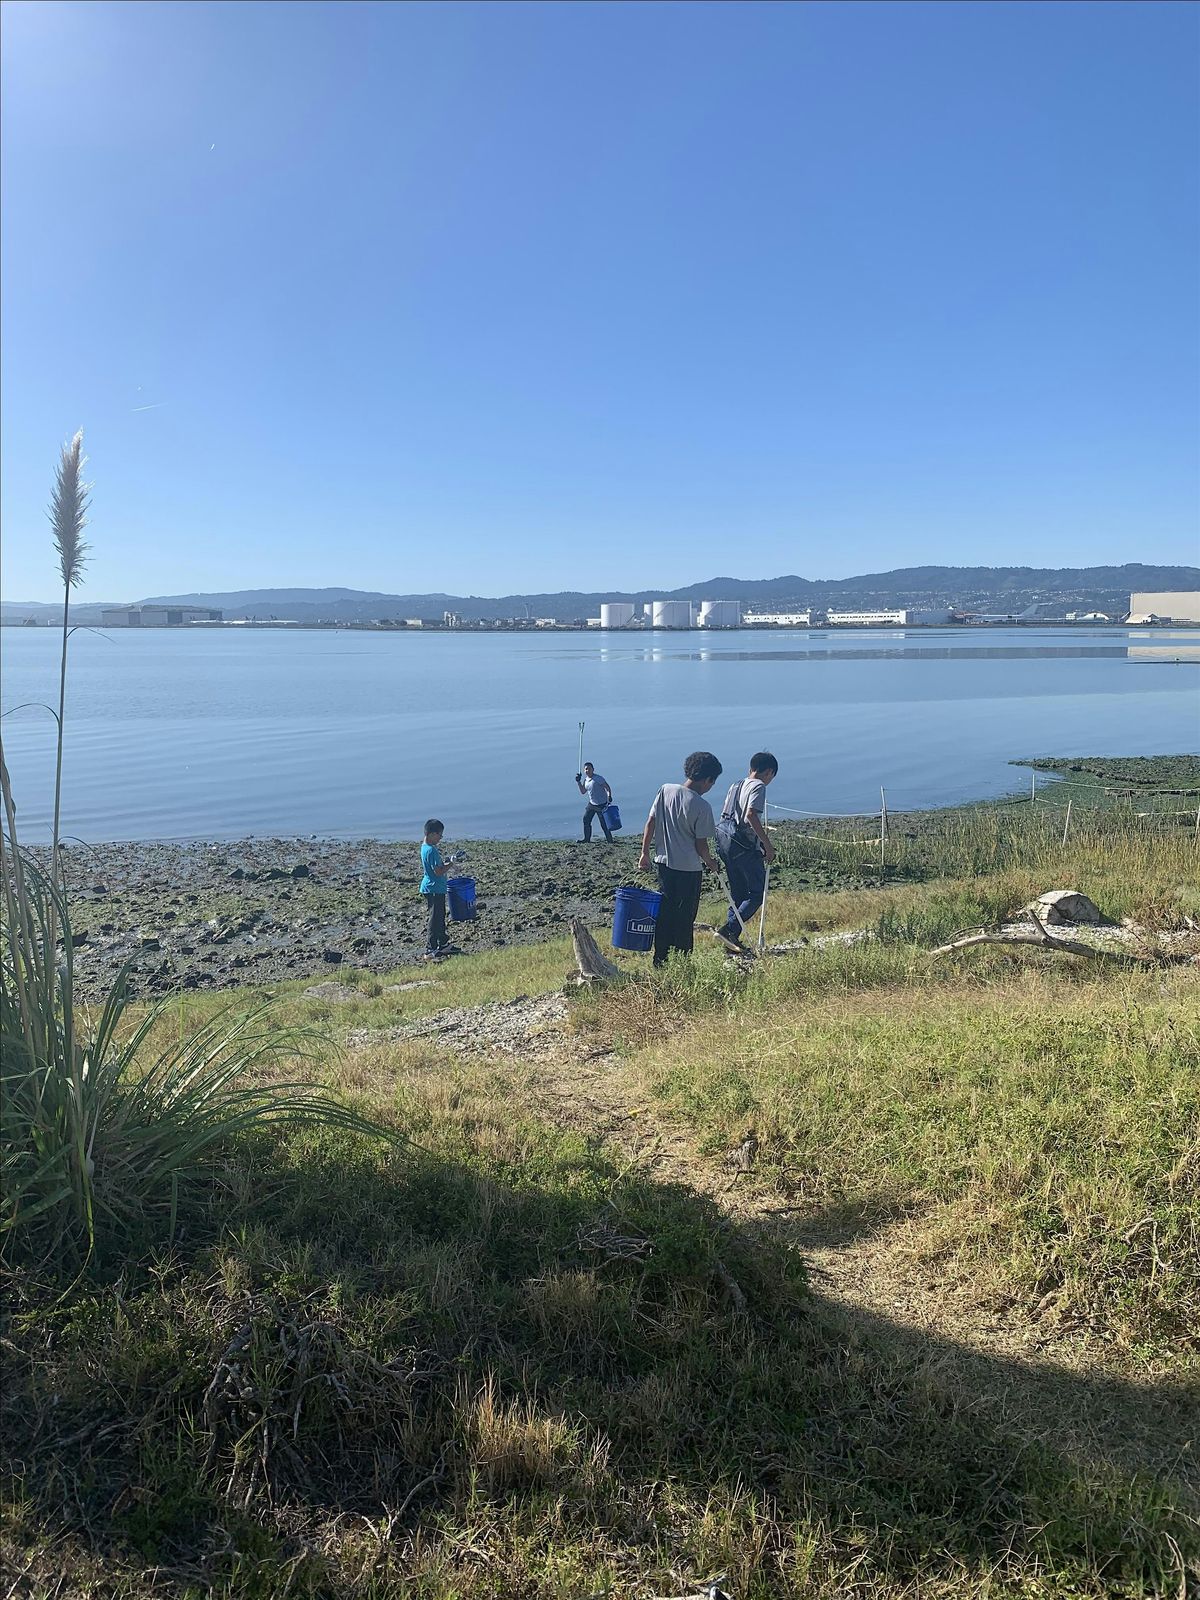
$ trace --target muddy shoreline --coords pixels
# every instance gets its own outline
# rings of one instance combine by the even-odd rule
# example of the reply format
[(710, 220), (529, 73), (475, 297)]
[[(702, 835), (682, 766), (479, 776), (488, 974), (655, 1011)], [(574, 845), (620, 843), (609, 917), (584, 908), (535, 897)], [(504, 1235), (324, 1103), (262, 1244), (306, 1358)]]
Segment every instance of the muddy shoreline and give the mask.
[[(77, 992), (86, 1000), (103, 994), (126, 961), (132, 964), (131, 988), (138, 994), (156, 995), (179, 989), (215, 989), (317, 976), (331, 978), (349, 967), (378, 973), (421, 962), (427, 913), (418, 891), (420, 868), (416, 842), (256, 839), (236, 842), (68, 844), (65, 849)], [(615, 890), (624, 883), (653, 882), (637, 873), (638, 840), (626, 834), (614, 843), (523, 840), (446, 841), (449, 847), (466, 849), (467, 859), (458, 870), (476, 878), (479, 910), (478, 921), (451, 925), (463, 951), (540, 942), (562, 934), (573, 915), (598, 928), (611, 920)], [(833, 870), (784, 870), (777, 881), (792, 887), (837, 887), (848, 881)]]

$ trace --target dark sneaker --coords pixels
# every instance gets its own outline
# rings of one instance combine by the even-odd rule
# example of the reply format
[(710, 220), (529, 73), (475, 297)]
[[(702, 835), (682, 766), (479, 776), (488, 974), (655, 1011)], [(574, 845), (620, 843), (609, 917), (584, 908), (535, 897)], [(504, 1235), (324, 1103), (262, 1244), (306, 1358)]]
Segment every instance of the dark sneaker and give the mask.
[(729, 935), (723, 930), (713, 930), (714, 939), (728, 952), (743, 958), (753, 960), (756, 953), (744, 945), (737, 939)]

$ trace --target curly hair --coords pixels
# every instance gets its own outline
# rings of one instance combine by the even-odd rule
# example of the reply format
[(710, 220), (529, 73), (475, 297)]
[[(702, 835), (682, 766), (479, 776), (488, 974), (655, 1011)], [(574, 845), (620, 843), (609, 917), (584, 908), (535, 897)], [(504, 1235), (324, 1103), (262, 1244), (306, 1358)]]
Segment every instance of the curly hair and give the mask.
[(698, 751), (690, 754), (686, 759), (684, 765), (684, 774), (686, 779), (698, 781), (714, 780), (721, 775), (723, 769), (720, 761), (711, 752)]

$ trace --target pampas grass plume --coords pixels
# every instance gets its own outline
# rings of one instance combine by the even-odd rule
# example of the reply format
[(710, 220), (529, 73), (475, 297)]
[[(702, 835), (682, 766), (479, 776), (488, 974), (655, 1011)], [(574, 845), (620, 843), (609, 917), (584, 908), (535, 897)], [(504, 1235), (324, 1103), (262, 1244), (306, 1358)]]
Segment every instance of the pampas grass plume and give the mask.
[(82, 472), (87, 458), (82, 454), (83, 434), (79, 430), (70, 442), (62, 447), (51, 502), (48, 513), (59, 558), (64, 587), (69, 591), (81, 581), (87, 546), (82, 537), (90, 504), (89, 485), (82, 482)]

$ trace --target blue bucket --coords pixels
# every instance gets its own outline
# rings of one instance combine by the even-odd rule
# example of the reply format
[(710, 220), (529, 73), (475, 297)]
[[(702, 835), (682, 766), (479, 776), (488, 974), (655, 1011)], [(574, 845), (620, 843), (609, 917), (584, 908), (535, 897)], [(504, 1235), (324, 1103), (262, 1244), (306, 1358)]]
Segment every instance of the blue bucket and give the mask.
[(662, 901), (661, 893), (630, 886), (617, 889), (611, 942), (614, 947), (643, 953), (652, 950), (657, 917)]
[(615, 802), (610, 802), (603, 812), (603, 820), (609, 831), (615, 832), (622, 829), (622, 823), (619, 808)]
[(475, 879), (468, 876), (452, 876), (447, 879), (448, 908), (452, 922), (472, 921), (477, 919)]

